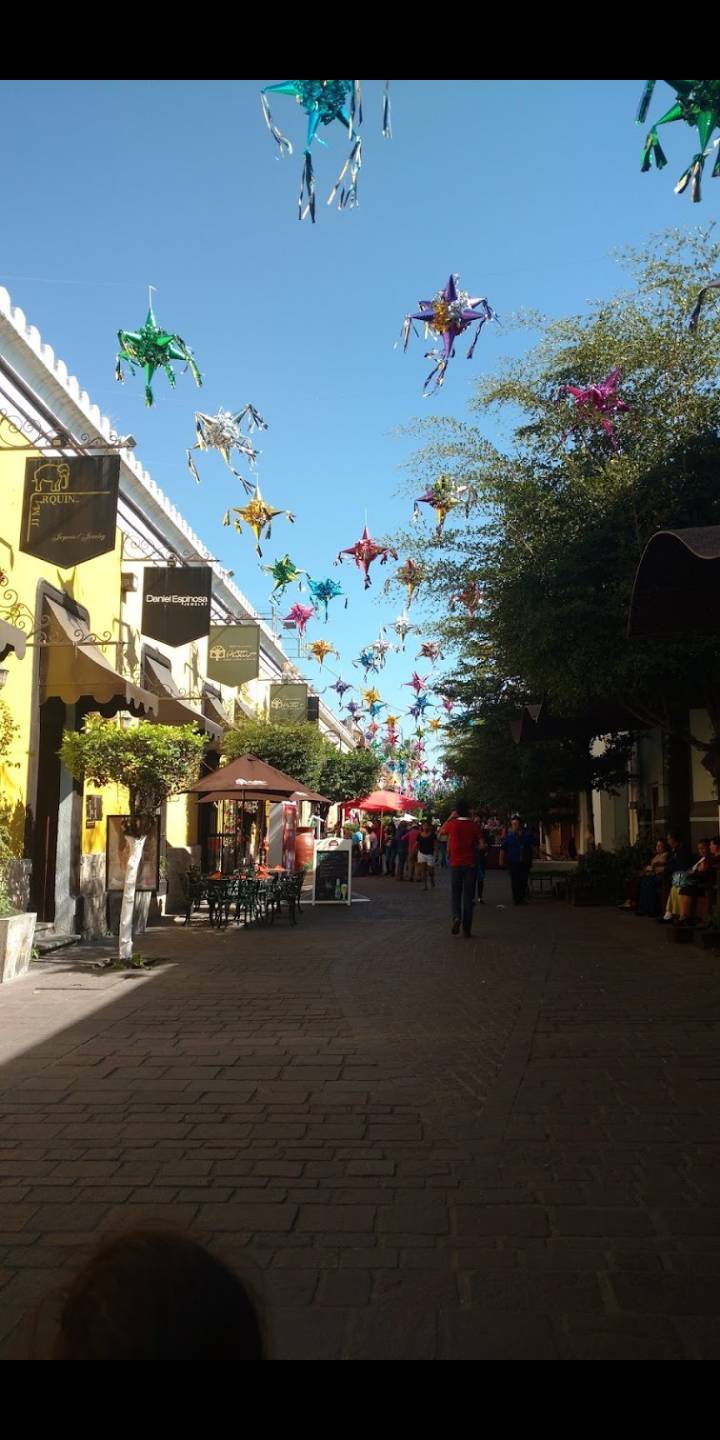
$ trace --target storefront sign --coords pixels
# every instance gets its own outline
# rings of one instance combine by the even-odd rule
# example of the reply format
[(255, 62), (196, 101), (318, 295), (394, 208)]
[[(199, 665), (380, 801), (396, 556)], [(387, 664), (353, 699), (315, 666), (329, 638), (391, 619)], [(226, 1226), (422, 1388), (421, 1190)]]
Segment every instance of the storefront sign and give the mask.
[(312, 904), (351, 904), (352, 852), (352, 841), (333, 838), (316, 841), (314, 853), (313, 892)]
[(307, 721), (310, 723), (319, 723), (319, 697), (315, 696), (309, 696), (307, 702)]
[(307, 717), (308, 689), (307, 685), (295, 683), (278, 683), (270, 685), (270, 718), (273, 723), (290, 724), (305, 722)]
[(145, 568), (142, 615), (142, 634), (174, 648), (207, 635), (210, 626), (212, 574), (210, 567), (194, 566)]
[(26, 461), (20, 546), (21, 551), (65, 569), (112, 551), (115, 544), (120, 462), (120, 455), (102, 457), (48, 458), (36, 457)]
[(207, 674), (210, 679), (231, 686), (239, 686), (257, 678), (259, 674), (260, 630), (258, 624), (233, 624), (224, 626), (213, 626), (209, 633), (208, 660)]

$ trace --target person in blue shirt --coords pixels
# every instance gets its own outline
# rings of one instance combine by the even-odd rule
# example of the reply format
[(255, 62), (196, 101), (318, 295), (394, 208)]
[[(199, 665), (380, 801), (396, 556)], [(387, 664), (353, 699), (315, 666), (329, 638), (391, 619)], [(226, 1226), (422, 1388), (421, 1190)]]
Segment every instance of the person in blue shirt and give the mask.
[(501, 844), (500, 864), (509, 870), (511, 882), (513, 905), (527, 904), (527, 889), (532, 859), (532, 838), (529, 832), (518, 815), (512, 817), (510, 828)]

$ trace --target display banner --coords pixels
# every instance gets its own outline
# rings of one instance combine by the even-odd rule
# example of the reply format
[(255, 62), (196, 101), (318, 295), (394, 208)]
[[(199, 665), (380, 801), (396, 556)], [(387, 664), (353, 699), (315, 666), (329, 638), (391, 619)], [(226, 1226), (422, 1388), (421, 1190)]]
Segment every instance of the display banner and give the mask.
[(352, 858), (352, 840), (329, 838), (316, 842), (314, 849), (313, 888), (312, 904), (351, 904)]
[(285, 724), (306, 722), (307, 717), (308, 693), (307, 685), (296, 683), (273, 683), (270, 687), (270, 718), (273, 723)]
[(177, 647), (208, 635), (211, 613), (212, 569), (206, 566), (145, 568), (142, 613), (142, 632), (145, 637), (157, 640), (171, 647)]
[(120, 455), (100, 457), (50, 458), (34, 458), (26, 460), (20, 543), (20, 550), (65, 570), (113, 550), (115, 545), (120, 463)]
[(238, 686), (257, 678), (259, 674), (260, 628), (257, 624), (231, 624), (223, 626), (212, 626), (209, 633), (208, 660), (207, 675), (211, 679), (229, 686)]
[(308, 696), (307, 703), (307, 721), (311, 723), (319, 723), (319, 708), (320, 702), (318, 696)]

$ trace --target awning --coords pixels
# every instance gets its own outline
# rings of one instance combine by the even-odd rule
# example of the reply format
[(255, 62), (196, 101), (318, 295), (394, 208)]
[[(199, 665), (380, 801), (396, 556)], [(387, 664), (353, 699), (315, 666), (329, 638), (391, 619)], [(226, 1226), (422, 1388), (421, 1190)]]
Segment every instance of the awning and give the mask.
[(173, 677), (169, 666), (146, 654), (144, 664), (146, 682), (158, 698), (158, 719), (160, 723), (175, 726), (191, 724), (201, 729), (213, 739), (220, 739), (223, 732), (221, 727), (205, 717), (202, 712), (183, 698)]
[(4, 661), (11, 650), (15, 652), (17, 658), (22, 659), (25, 653), (26, 645), (26, 636), (22, 631), (4, 621), (0, 620), (0, 662)]
[(720, 525), (658, 532), (649, 539), (635, 576), (628, 626), (629, 637), (687, 635), (716, 635), (720, 634), (720, 622), (717, 616), (717, 597), (720, 580)]
[(206, 691), (203, 695), (203, 712), (206, 718), (212, 721), (216, 724), (222, 727), (223, 731), (231, 727), (231, 723), (226, 714), (220, 697)]
[(154, 695), (117, 672), (95, 645), (77, 643), (83, 632), (82, 622), (49, 597), (44, 601), (50, 620), (49, 644), (41, 649), (41, 699), (58, 698), (71, 705), (88, 696), (108, 715), (125, 709), (136, 715), (157, 715), (158, 701)]

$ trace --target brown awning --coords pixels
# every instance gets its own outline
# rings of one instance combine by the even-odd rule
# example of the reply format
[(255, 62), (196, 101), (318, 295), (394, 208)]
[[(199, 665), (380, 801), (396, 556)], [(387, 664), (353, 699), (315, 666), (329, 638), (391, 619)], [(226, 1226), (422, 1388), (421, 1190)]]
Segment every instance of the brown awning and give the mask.
[(192, 724), (201, 729), (213, 739), (219, 739), (223, 733), (221, 727), (208, 719), (186, 699), (182, 697), (169, 666), (146, 654), (144, 663), (145, 681), (158, 698), (158, 719), (160, 723), (177, 726)]
[(82, 622), (47, 595), (44, 602), (50, 621), (48, 644), (41, 651), (41, 699), (58, 698), (71, 705), (88, 696), (108, 713), (127, 710), (136, 715), (157, 715), (158, 701), (150, 692), (118, 673), (95, 645), (78, 643), (84, 628)]
[(658, 532), (648, 541), (635, 577), (628, 624), (628, 637), (687, 635), (688, 629), (695, 635), (719, 635), (720, 627), (717, 612), (717, 598), (720, 585), (720, 525)]
[(22, 659), (25, 653), (26, 645), (26, 637), (24, 632), (0, 619), (0, 662), (4, 661), (11, 650), (15, 652), (17, 658)]
[(203, 711), (206, 717), (218, 725), (222, 727), (223, 731), (231, 727), (231, 723), (224, 709), (221, 698), (207, 691), (203, 695)]

